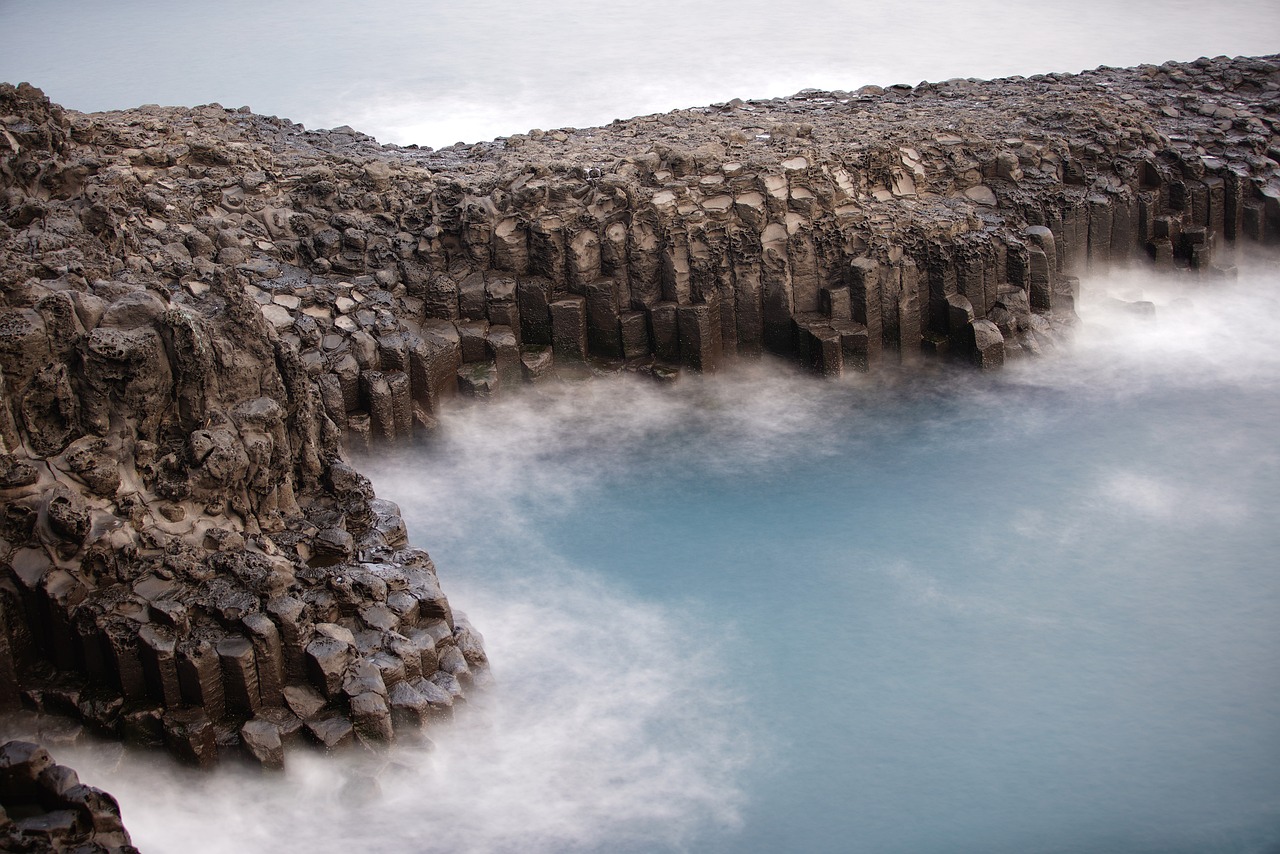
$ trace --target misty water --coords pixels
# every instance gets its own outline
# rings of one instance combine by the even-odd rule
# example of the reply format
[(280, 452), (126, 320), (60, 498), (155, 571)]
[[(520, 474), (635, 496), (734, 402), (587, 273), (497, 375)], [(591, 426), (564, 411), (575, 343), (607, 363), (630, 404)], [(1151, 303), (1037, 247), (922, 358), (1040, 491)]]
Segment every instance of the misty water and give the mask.
[[(1280, 845), (1280, 584), (1275, 508), (1280, 497), (1280, 351), (1277, 264), (1247, 265), (1237, 283), (1208, 284), (1127, 274), (1086, 281), (1079, 330), (1054, 353), (989, 374), (946, 368), (822, 381), (767, 362), (662, 387), (630, 376), (551, 386), (447, 413), (436, 443), (424, 452), (363, 462), (381, 495), (400, 502), (416, 542), (432, 551), (451, 601), (484, 632), (497, 682), (454, 723), (431, 731), (434, 749), (403, 745), (380, 757), (327, 758), (294, 751), (284, 779), (226, 770), (207, 776), (177, 770), (167, 759), (86, 751), (58, 758), (117, 795), (136, 843), (147, 852), (341, 851), (1272, 852)], [(1156, 321), (1115, 309), (1108, 296), (1155, 301)]]
[(0, 53), (0, 81), (30, 81), (66, 107), (85, 111), (130, 108), (144, 103), (250, 105), (258, 112), (292, 118), (310, 128), (349, 125), (384, 142), (441, 146), (563, 126), (590, 127), (641, 114), (730, 100), (786, 96), (806, 87), (841, 89), (962, 77), (999, 77), (1212, 56), (1273, 53), (1280, 33), (1280, 4), (1268, 0), (1131, 0), (1091, 0), (1034, 4), (992, 0), (894, 0), (793, 0), (783, 6), (770, 0), (652, 0), (593, 5), (574, 0), (513, 3), (506, 0), (366, 0), (357, 5), (326, 0), (224, 0), (218, 3), (175, 3), (164, 0), (0, 0), (0, 34), (11, 34)]
[[(760, 852), (1268, 852), (1280, 849), (1280, 587), (1275, 506), (1280, 498), (1280, 269), (1274, 259), (1247, 267), (1238, 283), (1208, 286), (1127, 276), (1091, 281), (1071, 346), (989, 376), (949, 369), (822, 381), (764, 362), (664, 388), (627, 377), (533, 390), (519, 397), (447, 413), (436, 445), (418, 455), (362, 462), (382, 495), (400, 502), (416, 542), (432, 552), (451, 602), (484, 632), (497, 683), (451, 725), (432, 730), (433, 749), (401, 744), (384, 756), (326, 757), (294, 750), (285, 775), (185, 772), (165, 758), (107, 748), (55, 749), (56, 758), (119, 797), (127, 825), (143, 852)], [(0, 1), (0, 80), (29, 80), (75, 110), (218, 101), (321, 126), (348, 124), (388, 142), (439, 145), (717, 101), (969, 75), (986, 77), (1274, 51), (1280, 8), (1273, 0), (1145, 0), (1022, 5), (993, 0), (948, 3), (800, 0), (785, 7), (755, 0), (613, 4), (607, 10), (562, 0), (533, 4), (299, 0), (205, 4)], [(1108, 309), (1104, 294), (1156, 301), (1156, 323)]]

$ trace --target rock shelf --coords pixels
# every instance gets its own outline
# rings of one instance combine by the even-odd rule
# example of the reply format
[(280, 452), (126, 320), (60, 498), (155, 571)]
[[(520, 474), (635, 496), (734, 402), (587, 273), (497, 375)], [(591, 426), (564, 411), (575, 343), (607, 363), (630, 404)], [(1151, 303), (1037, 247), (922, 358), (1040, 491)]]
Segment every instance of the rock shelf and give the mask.
[(488, 673), (481, 636), (448, 604), (428, 553), (411, 547), (398, 507), (378, 497), (350, 460), (428, 435), (454, 397), (490, 398), (528, 383), (623, 369), (669, 380), (683, 370), (713, 372), (728, 360), (776, 353), (829, 376), (939, 357), (991, 367), (1041, 351), (1072, 318), (1078, 275), (1092, 268), (1143, 263), (1209, 278), (1232, 274), (1219, 249), (1241, 241), (1275, 243), (1280, 232), (1280, 60), (1274, 55), (984, 81), (956, 80), (721, 104), (582, 129), (562, 128), (436, 151), (385, 145), (347, 128), (320, 131), (221, 105), (82, 114), (60, 109), (30, 85), (0, 87), (0, 707), (70, 715), (94, 732), (167, 749), (198, 766), (235, 753), (276, 768), (290, 741), (377, 746), (449, 714)]

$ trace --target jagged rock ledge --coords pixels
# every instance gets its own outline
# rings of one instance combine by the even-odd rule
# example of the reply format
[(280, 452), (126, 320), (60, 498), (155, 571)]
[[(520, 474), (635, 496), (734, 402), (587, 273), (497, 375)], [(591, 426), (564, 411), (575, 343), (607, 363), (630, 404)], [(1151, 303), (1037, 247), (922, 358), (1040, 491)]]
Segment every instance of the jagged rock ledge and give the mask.
[(97, 788), (81, 784), (75, 770), (55, 763), (47, 750), (35, 743), (15, 740), (0, 746), (0, 851), (11, 852), (92, 852), (96, 854), (138, 854), (123, 824), (118, 804), (111, 795)]
[(1039, 350), (1072, 315), (1077, 273), (1089, 267), (1143, 262), (1209, 277), (1231, 274), (1214, 253), (1224, 242), (1275, 242), (1280, 231), (1280, 60), (1219, 58), (1127, 69), (800, 94), (619, 121), (606, 128), (552, 130), (438, 151), (382, 145), (347, 128), (318, 132), (243, 109), (150, 107), (88, 116), (59, 109), (31, 86), (0, 86), (0, 497), (0, 706), (73, 715), (98, 733), (168, 748), (198, 765), (238, 751), (274, 767), (296, 735), (326, 746), (383, 743), (451, 711), (488, 666), (479, 635), (450, 609), (427, 553), (411, 548), (397, 507), (377, 498), (347, 456), (426, 435), (453, 396), (491, 397), (525, 383), (618, 369), (670, 379), (682, 369), (713, 371), (727, 358), (783, 354), (827, 375), (926, 358), (959, 358), (987, 368)]

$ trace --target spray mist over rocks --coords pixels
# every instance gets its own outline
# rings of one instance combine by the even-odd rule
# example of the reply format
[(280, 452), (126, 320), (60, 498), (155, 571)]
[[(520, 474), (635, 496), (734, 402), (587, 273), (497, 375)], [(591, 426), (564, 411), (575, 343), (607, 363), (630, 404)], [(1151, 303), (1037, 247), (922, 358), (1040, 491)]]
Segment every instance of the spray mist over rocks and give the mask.
[[(1280, 349), (1267, 327), (1280, 305), (1274, 258), (1248, 259), (1238, 281), (1212, 284), (1126, 272), (1084, 282), (1077, 333), (1055, 351), (990, 376), (955, 371), (822, 382), (768, 362), (665, 387), (630, 377), (554, 386), (449, 413), (431, 449), (361, 463), (450, 573), (448, 585), (486, 635), (496, 681), (450, 724), (430, 730), (433, 747), (398, 745), (380, 757), (296, 755), (283, 779), (225, 770), (199, 777), (129, 752), (114, 770), (96, 766), (93, 753), (71, 757), (84, 777), (115, 792), (143, 851), (265, 851), (284, 839), (307, 851), (767, 851), (788, 840), (812, 851), (1038, 850), (1027, 840), (1051, 833), (1069, 850), (1259, 851), (1275, 841), (1276, 675), (1271, 665), (1280, 585), (1258, 562), (1278, 543), (1264, 516), (1280, 495), (1280, 458), (1266, 428), (1280, 412)], [(1154, 302), (1155, 319), (1115, 306), (1113, 298)]]
[(485, 640), (503, 659), (495, 687), (479, 695), (449, 723), (432, 726), (427, 742), (398, 744), (377, 755), (294, 753), (284, 773), (270, 774), (230, 767), (197, 774), (156, 756), (83, 751), (73, 759), (84, 778), (104, 782), (125, 807), (136, 844), (144, 851), (213, 854), (281, 849), (315, 852), (578, 851), (679, 849), (684, 839), (711, 826), (731, 830), (741, 824), (742, 789), (734, 780), (745, 763), (763, 751), (751, 745), (741, 721), (729, 713), (738, 705), (716, 662), (715, 639), (682, 627), (692, 619), (680, 607), (627, 600), (604, 578), (549, 562), (534, 546), (520, 556), (531, 578), (502, 585), (463, 585), (472, 615), (494, 627)]
[[(1079, 311), (1082, 321), (1066, 344), (1072, 359), (1034, 360), (1010, 366), (1012, 381), (1040, 382), (1081, 390), (1094, 389), (1103, 394), (1134, 394), (1156, 387), (1224, 384), (1273, 391), (1280, 376), (1280, 346), (1270, 325), (1280, 309), (1280, 295), (1268, 284), (1280, 269), (1280, 256), (1259, 250), (1239, 257), (1239, 280), (1226, 282), (1204, 281), (1142, 268), (1117, 270), (1085, 278)], [(1154, 315), (1135, 313), (1134, 302), (1151, 303)]]
[[(3, 352), (4, 535), (12, 567), (4, 605), (15, 669), (0, 673), (0, 700), (77, 713), (85, 723), (207, 765), (238, 754), (279, 767), (286, 736), (304, 730), (326, 746), (402, 740), (383, 754), (346, 756), (311, 776), (347, 821), (338, 832), (301, 828), (317, 844), (431, 847), (454, 833), (405, 823), (403, 772), (446, 807), (486, 845), (599, 850), (684, 846), (717, 850), (933, 850), (961, 829), (972, 848), (1008, 852), (1072, 826), (1071, 848), (1169, 849), (1166, 839), (1221, 826), (1250, 839), (1275, 825), (1275, 781), (1274, 580), (1256, 571), (1277, 545), (1261, 509), (1275, 506), (1273, 358), (1234, 348), (1245, 322), (1207, 340), (1176, 316), (1192, 295), (1150, 300), (1122, 279), (1105, 324), (1154, 323), (1160, 334), (1118, 334), (1058, 381), (1074, 350), (994, 376), (942, 364), (820, 384), (770, 364), (681, 383), (665, 398), (627, 378), (541, 390), (456, 415), (441, 403), (457, 394), (491, 398), (598, 358), (668, 379), (770, 351), (834, 378), (931, 351), (988, 368), (1048, 349), (1080, 303), (1076, 265), (1122, 266), (1137, 254), (1218, 282), (1225, 307), (1253, 313), (1256, 283), (1231, 286), (1230, 245), (1276, 239), (1276, 58), (1221, 58), (1138, 68), (801, 94), (435, 151), (390, 149), (346, 127), (323, 133), (217, 105), (86, 116), (64, 112), (31, 86), (0, 85), (6, 114)], [(476, 704), (475, 774), (453, 772), (465, 799), (435, 777), (468, 719), (439, 732), (434, 765), (416, 739), (421, 718), (465, 702), (459, 691), (489, 666), (479, 637), (445, 599), (432, 560), (408, 541), (410, 528), (446, 567), (468, 567), (463, 589), (496, 622), (490, 638), (517, 663), (504, 694)], [(383, 458), (414, 481), (373, 469), (387, 502), (343, 456), (428, 433), (444, 420), (433, 458)], [(543, 807), (519, 827), (493, 817), (491, 790)], [(234, 804), (249, 833), (270, 833), (257, 802)]]

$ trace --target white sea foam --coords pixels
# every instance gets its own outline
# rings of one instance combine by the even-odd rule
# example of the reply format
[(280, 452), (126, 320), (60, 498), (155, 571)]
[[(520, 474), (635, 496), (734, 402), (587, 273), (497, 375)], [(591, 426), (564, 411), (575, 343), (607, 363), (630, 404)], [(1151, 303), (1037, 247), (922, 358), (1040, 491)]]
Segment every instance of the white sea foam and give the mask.
[[(1006, 851), (1075, 817), (1102, 835), (1071, 838), (1159, 848), (1176, 831), (1144, 832), (1135, 823), (1160, 822), (1203, 840), (1217, 821), (1241, 838), (1266, 840), (1257, 806), (1236, 789), (1235, 744), (1261, 737), (1258, 677), (1271, 592), (1268, 581), (1242, 606), (1234, 590), (1258, 583), (1239, 550), (1257, 548), (1280, 462), (1248, 420), (1273, 418), (1280, 371), (1273, 261), (1247, 264), (1239, 282), (1209, 284), (1123, 273), (1087, 282), (1075, 339), (1045, 359), (1016, 363), (994, 377), (970, 372), (815, 380), (769, 362), (663, 386), (630, 377), (551, 387), (449, 412), (429, 453), (363, 460), (381, 495), (400, 501), (415, 540), (435, 552), (449, 597), (484, 632), (498, 682), (456, 724), (433, 731), (434, 752), (399, 746), (380, 760), (293, 754), (284, 779), (226, 771), (200, 777), (131, 755), (114, 773), (89, 755), (58, 757), (119, 797), (139, 845), (148, 852), (304, 851), (466, 851), (767, 850), (785, 836), (814, 850), (849, 850), (840, 821), (857, 822), (866, 850), (949, 850), (923, 843), (942, 827), (915, 827), (922, 802), (950, 829), (964, 817), (972, 845)], [(620, 489), (694, 509), (709, 496), (681, 479), (688, 470), (717, 481), (713, 494), (764, 491), (736, 510), (709, 510), (708, 525), (662, 527), (637, 546), (613, 505)], [(1209, 389), (1245, 390), (1259, 402), (1242, 423), (1194, 410), (1111, 434), (1096, 413), (1163, 405)], [(1043, 435), (1069, 436), (1100, 429), (1098, 446), (1072, 439), (1076, 459), (1044, 446), (1045, 463), (997, 455)], [(569, 558), (568, 538), (609, 539), (608, 525), (628, 550), (613, 567)], [(1165, 542), (1218, 544), (1212, 580), (1181, 564)], [(1244, 722), (1214, 729), (1221, 751), (1185, 741), (1228, 703)], [(1199, 774), (1240, 797), (1239, 813), (1197, 800)], [(713, 538), (712, 551), (736, 548), (737, 513), (749, 514), (738, 561), (708, 558), (698, 538)], [(1154, 300), (1156, 321), (1106, 307), (1111, 296)], [(813, 479), (825, 466), (848, 474), (816, 496), (791, 470)], [(1142, 778), (1114, 791), (1085, 784), (1098, 767), (1116, 781), (1138, 767)], [(990, 773), (1000, 799), (955, 782)], [(690, 495), (643, 487), (653, 471)], [(797, 543), (760, 541), (752, 526), (790, 538)], [(861, 793), (848, 807), (832, 807), (845, 791)], [(381, 793), (368, 793), (367, 774), (377, 771)], [(649, 570), (670, 584), (629, 576)], [(1047, 483), (1021, 485), (1024, 470)]]
[[(144, 852), (649, 850), (677, 847), (727, 830), (719, 851), (748, 845), (732, 831), (744, 823), (767, 847), (772, 823), (812, 833), (788, 841), (811, 850), (904, 850), (900, 834), (932, 814), (951, 818), (931, 850), (956, 850), (988, 815), (946, 787), (948, 769), (973, 763), (959, 790), (997, 792), (1005, 828), (1025, 828), (1023, 851), (1110, 816), (1087, 798), (1101, 790), (1118, 823), (1152, 821), (1120, 838), (1227, 851), (1274, 850), (1274, 835), (1243, 828), (1227, 810), (1192, 834), (1147, 803), (1177, 803), (1182, 814), (1251, 792), (1210, 767), (1214, 759), (1273, 749), (1274, 718), (1243, 702), (1224, 723), (1207, 697), (1245, 697), (1275, 648), (1234, 644), (1240, 621), (1223, 630), (1212, 619), (1229, 607), (1206, 596), (1152, 610), (1179, 629), (1187, 671), (1143, 651), (1164, 638), (1150, 627), (1104, 655), (1078, 650), (1031, 673), (1046, 685), (1074, 678), (1081, 732), (1105, 731), (1121, 700), (1144, 709), (1144, 726), (1099, 752), (1087, 738), (1028, 757), (1051, 778), (1014, 776), (1002, 751), (1037, 734), (1035, 719), (1055, 710), (1016, 694), (1035, 714), (987, 721), (995, 710), (957, 690), (965, 662), (946, 647), (915, 648), (896, 636), (873, 648), (896, 673), (858, 672), (856, 720), (822, 746), (829, 753), (865, 732), (856, 799), (822, 781), (790, 780), (797, 801), (780, 814), (750, 786), (796, 733), (758, 727), (730, 652), (749, 629), (782, 643), (781, 615), (813, 616), (795, 587), (814, 582), (824, 599), (843, 589), (769, 553), (769, 619), (746, 627), (678, 585), (657, 597), (566, 558), (537, 529), (549, 514), (591, 525), (593, 500), (681, 449), (710, 476), (742, 470), (778, 475), (753, 483), (798, 503), (816, 498), (783, 478), (788, 465), (883, 449), (886, 433), (911, 428), (916, 447), (933, 445), (972, 462), (948, 488), (957, 500), (930, 504), (931, 526), (980, 510), (990, 494), (1016, 488), (1024, 461), (1002, 458), (965, 430), (970, 423), (1015, 440), (1070, 416), (1082, 399), (1137, 398), (1164, 390), (1225, 386), (1273, 392), (1280, 382), (1279, 289), (1259, 285), (1277, 266), (1270, 260), (1246, 269), (1241, 283), (1193, 287), (1131, 272), (1085, 283), (1088, 289), (1156, 302), (1154, 324), (1086, 297), (1076, 340), (1050, 359), (1010, 365), (998, 379), (950, 375), (943, 390), (918, 382), (912, 419), (884, 417), (882, 406), (902, 406), (901, 379), (816, 383), (764, 366), (666, 388), (609, 380), (450, 415), (434, 457), (420, 467), (374, 470), (380, 493), (401, 501), (416, 541), (438, 553), (445, 590), (485, 634), (498, 684), (456, 724), (433, 731), (433, 753), (399, 747), (383, 759), (326, 758), (295, 751), (284, 778), (241, 773), (185, 774), (164, 760), (130, 755), (116, 768), (88, 752), (57, 752), (88, 781), (114, 791)], [(1280, 6), (1267, 0), (1204, 4), (1182, 0), (1021, 6), (1000, 2), (878, 4), (821, 0), (787, 7), (761, 2), (650, 3), (645, 5), (364, 3), (97, 3), (0, 3), (0, 30), (19, 34), (0, 55), (0, 79), (32, 81), (72, 108), (101, 110), (147, 102), (244, 104), (320, 127), (349, 124), (391, 142), (439, 145), (725, 100), (959, 76), (994, 76), (1275, 50)], [(1100, 632), (1104, 617), (1070, 612), (1072, 590), (1100, 611), (1113, 594), (1136, 613), (1169, 574), (1156, 540), (1190, 526), (1234, 557), (1240, 532), (1269, 526), (1280, 451), (1243, 433), (1191, 420), (1151, 424), (1147, 442), (1190, 451), (1170, 457), (1191, 474), (1096, 455), (1062, 462), (1051, 502), (1010, 508), (986, 526), (955, 525), (957, 547), (974, 543), (1000, 584), (965, 586), (943, 557), (870, 567), (910, 603), (904, 625), (941, 613), (967, 627), (1023, 625), (1019, 643), (1071, 616)], [(1152, 559), (1116, 569), (1096, 533), (1126, 528), (1153, 534)], [(861, 629), (837, 614), (825, 639), (802, 640), (788, 663), (862, 661), (832, 638)], [(819, 689), (786, 682), (779, 666), (763, 692), (809, 707)], [(1248, 495), (1212, 473), (1233, 459), (1248, 459), (1256, 476)], [(1047, 394), (1052, 404), (993, 410), (954, 404), (958, 396), (994, 408), (1016, 391)], [(994, 734), (967, 758), (961, 724)], [(1062, 799), (1037, 812), (1028, 778)], [(1188, 728), (1173, 713), (1204, 706), (1203, 726)], [(856, 813), (856, 835), (819, 824)], [(1207, 566), (1229, 592), (1237, 567)], [(1259, 574), (1257, 608), (1264, 623), (1271, 598)], [(1090, 560), (1060, 568), (1061, 556), (1084, 551)], [(1045, 728), (1075, 731), (1071, 719), (1056, 716)], [(1108, 572), (1131, 583), (1089, 586)], [(938, 725), (926, 712), (955, 702)], [(367, 773), (378, 771), (381, 794), (370, 792)], [(805, 810), (829, 793), (828, 812)], [(864, 581), (842, 564), (838, 580)], [(1016, 660), (1014, 644), (994, 650)]]
[[(1229, 384), (1239, 387), (1275, 387), (1280, 381), (1280, 338), (1275, 333), (1275, 318), (1280, 315), (1280, 291), (1270, 285), (1280, 273), (1280, 259), (1273, 253), (1255, 253), (1242, 256), (1237, 278), (1198, 278), (1188, 274), (1162, 274), (1143, 266), (1084, 277), (1079, 313), (1083, 321), (1068, 344), (1071, 359), (1029, 361), (1013, 367), (1013, 379), (1075, 390), (1093, 390), (1106, 395), (1131, 395), (1155, 389), (1192, 388)], [(1154, 304), (1154, 317), (1135, 313), (1122, 303), (1146, 301)]]
[(136, 844), (144, 851), (223, 854), (263, 851), (350, 852), (536, 852), (670, 849), (709, 826), (731, 829), (739, 824), (743, 796), (735, 778), (745, 762), (757, 758), (740, 715), (723, 714), (731, 695), (717, 668), (713, 639), (683, 627), (689, 613), (625, 599), (596, 576), (548, 569), (526, 553), (530, 581), (487, 588), (455, 583), (450, 590), (484, 629), (498, 683), (453, 722), (430, 730), (434, 749), (398, 745), (383, 755), (324, 756), (303, 751), (291, 751), (283, 777), (223, 768), (209, 775), (184, 771), (162, 758), (130, 754), (114, 769), (93, 751), (59, 752), (58, 760), (76, 767), (84, 779), (112, 791), (119, 799)]

